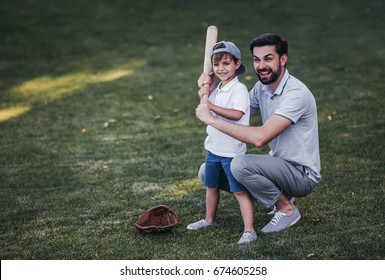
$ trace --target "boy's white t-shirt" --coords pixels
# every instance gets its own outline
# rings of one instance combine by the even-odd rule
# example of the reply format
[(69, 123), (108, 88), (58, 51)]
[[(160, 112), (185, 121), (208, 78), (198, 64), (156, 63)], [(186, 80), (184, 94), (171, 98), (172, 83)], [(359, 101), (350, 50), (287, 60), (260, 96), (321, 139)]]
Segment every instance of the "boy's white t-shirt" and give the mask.
[[(221, 82), (217, 87), (209, 96), (209, 101), (214, 104), (221, 107), (238, 110), (244, 113), (240, 120), (235, 121), (223, 117), (212, 112), (212, 114), (217, 116), (217, 117), (233, 123), (245, 125), (249, 125), (250, 111), (250, 106), (249, 93), (247, 87), (239, 81), (238, 77), (235, 77), (234, 79), (222, 88), (220, 88)], [(209, 125), (208, 124), (206, 131), (208, 135), (205, 141), (205, 149), (218, 156), (227, 157), (233, 157), (237, 155), (245, 154), (247, 150), (246, 144), (224, 133)]]

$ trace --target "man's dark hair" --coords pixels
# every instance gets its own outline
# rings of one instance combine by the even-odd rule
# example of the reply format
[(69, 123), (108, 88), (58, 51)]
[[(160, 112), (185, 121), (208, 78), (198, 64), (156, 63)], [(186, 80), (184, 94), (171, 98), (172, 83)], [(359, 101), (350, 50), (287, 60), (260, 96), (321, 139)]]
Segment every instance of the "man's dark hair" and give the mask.
[(268, 33), (261, 35), (252, 40), (250, 44), (250, 49), (251, 53), (253, 53), (253, 49), (254, 47), (258, 47), (274, 45), (276, 49), (276, 52), (281, 56), (284, 54), (288, 54), (288, 41), (273, 33)]

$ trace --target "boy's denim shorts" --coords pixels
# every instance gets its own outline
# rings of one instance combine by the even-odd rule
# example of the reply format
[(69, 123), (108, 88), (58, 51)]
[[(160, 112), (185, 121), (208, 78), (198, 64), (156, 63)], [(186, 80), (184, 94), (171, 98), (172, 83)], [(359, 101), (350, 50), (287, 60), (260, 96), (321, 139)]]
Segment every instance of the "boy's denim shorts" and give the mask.
[(204, 183), (207, 187), (214, 188), (219, 188), (220, 184), (223, 180), (221, 177), (223, 173), (226, 174), (229, 184), (230, 188), (230, 192), (234, 193), (235, 192), (244, 191), (247, 189), (235, 179), (231, 172), (230, 167), (231, 162), (233, 158), (218, 156), (206, 150), (205, 173), (204, 179)]

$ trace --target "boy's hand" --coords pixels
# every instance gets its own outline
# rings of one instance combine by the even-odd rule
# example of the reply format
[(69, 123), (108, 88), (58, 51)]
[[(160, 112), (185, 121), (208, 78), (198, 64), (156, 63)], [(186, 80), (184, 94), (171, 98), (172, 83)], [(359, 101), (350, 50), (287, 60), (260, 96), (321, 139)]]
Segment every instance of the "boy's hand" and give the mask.
[(204, 94), (201, 98), (200, 100), (200, 104), (204, 104), (208, 105), (209, 109), (210, 107), (210, 102), (208, 98), (208, 95)]
[(204, 96), (208, 97), (209, 93), (209, 89), (205, 87), (201, 87), (199, 91), (198, 92), (199, 97), (201, 100)]
[(205, 86), (203, 85), (209, 84), (209, 90), (208, 94), (209, 94), (214, 90), (215, 86), (214, 79), (215, 81), (215, 76), (213, 72), (209, 73), (202, 73), (199, 78), (197, 82), (199, 87), (201, 88)]

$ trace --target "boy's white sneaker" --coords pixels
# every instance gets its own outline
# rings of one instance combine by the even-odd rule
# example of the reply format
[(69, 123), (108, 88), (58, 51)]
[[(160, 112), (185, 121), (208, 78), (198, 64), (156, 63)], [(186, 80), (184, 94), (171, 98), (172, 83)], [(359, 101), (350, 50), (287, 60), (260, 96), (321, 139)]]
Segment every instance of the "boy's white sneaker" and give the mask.
[(219, 224), (215, 221), (210, 223), (207, 223), (205, 219), (203, 219), (194, 223), (189, 224), (187, 227), (188, 230), (197, 230), (202, 228), (211, 227), (217, 227), (218, 225)]
[(256, 241), (257, 237), (257, 235), (254, 231), (254, 233), (247, 231), (245, 232), (244, 232), (240, 239), (239, 238), (238, 244), (245, 244), (250, 243)]

